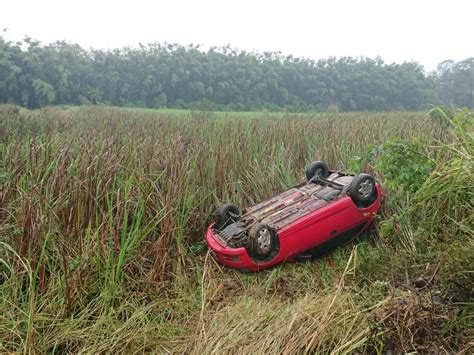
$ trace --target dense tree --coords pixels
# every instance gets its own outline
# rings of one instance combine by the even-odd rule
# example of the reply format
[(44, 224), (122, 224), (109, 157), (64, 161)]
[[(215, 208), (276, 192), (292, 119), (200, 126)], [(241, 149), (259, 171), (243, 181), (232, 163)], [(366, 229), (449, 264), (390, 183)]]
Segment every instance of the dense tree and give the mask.
[(474, 107), (474, 57), (471, 57), (459, 62), (455, 62), (452, 60), (448, 60), (443, 62), (438, 65), (436, 74), (436, 79), (439, 96), (439, 98), (443, 103), (456, 106)]
[(213, 48), (203, 52), (198, 46), (183, 46), (175, 44), (159, 44), (141, 45), (137, 48), (126, 48), (111, 50), (85, 50), (75, 44), (60, 42), (44, 45), (30, 38), (15, 43), (6, 41), (0, 36), (0, 103), (10, 102), (32, 108), (53, 104), (107, 104), (124, 106), (199, 108), (241, 110), (269, 109), (308, 110), (325, 110), (329, 108), (347, 111), (356, 110), (368, 110), (419, 109), (430, 103), (437, 103), (439, 99), (448, 104), (473, 106), (474, 58), (457, 63), (450, 61), (441, 63), (434, 75), (427, 75), (419, 64), (411, 62), (400, 64), (386, 64), (379, 58), (331, 58), (315, 61), (310, 59), (296, 58), (273, 52), (251, 53), (235, 50), (229, 47)]

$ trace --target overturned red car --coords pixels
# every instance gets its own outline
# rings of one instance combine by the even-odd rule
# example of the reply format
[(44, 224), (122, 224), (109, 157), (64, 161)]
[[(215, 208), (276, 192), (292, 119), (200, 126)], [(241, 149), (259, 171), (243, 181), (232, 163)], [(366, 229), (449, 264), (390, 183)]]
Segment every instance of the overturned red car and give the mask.
[(338, 171), (330, 170), (324, 162), (314, 161), (306, 167), (306, 180), (271, 198), (247, 209), (242, 215), (233, 204), (223, 204), (217, 212), (216, 222), (209, 226), (205, 237), (210, 249), (216, 260), (227, 266), (252, 271), (256, 271), (276, 265), (285, 261), (310, 259), (328, 252), (332, 249), (358, 236), (373, 222), (374, 216), (380, 207), (381, 189), (370, 174), (355, 175)]

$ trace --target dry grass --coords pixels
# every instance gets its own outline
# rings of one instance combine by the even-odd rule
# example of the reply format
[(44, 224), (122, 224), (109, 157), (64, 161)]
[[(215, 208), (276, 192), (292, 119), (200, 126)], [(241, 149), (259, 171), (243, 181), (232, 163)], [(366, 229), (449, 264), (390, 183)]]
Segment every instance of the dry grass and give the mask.
[[(400, 262), (417, 263), (427, 250), (404, 250), (410, 255), (391, 255), (394, 260), (387, 263), (386, 255), (395, 252), (390, 243), (373, 245), (364, 239), (353, 253), (349, 247), (340, 249), (326, 258), (312, 263), (287, 265), (252, 276), (219, 267), (206, 253), (202, 236), (217, 204), (226, 200), (245, 206), (256, 202), (301, 179), (304, 165), (315, 158), (322, 158), (335, 168), (353, 168), (355, 163), (369, 172), (374, 167), (364, 158), (368, 148), (393, 136), (405, 138), (416, 136), (427, 146), (452, 140), (445, 129), (421, 113), (268, 114), (182, 113), (100, 108), (47, 108), (33, 112), (6, 105), (0, 110), (0, 308), (0, 351), (25, 352), (128, 352), (132, 351), (187, 352), (336, 352), (428, 349), (428, 345), (447, 350), (467, 349), (464, 332), (470, 315), (453, 304), (442, 309), (429, 305), (430, 319), (418, 299), (424, 295), (398, 288)], [(449, 273), (466, 271), (466, 246), (469, 225), (469, 201), (465, 199), (465, 207), (449, 213), (443, 222), (466, 241), (449, 252), (460, 257), (439, 270), (446, 290), (454, 292)], [(445, 188), (426, 188), (408, 203), (418, 204), (431, 200), (420, 216), (429, 216), (435, 202), (429, 190), (441, 195)], [(427, 239), (425, 231), (413, 219), (407, 241)], [(429, 181), (436, 187), (453, 185), (452, 175), (441, 173)], [(415, 329), (421, 324), (432, 324), (427, 333), (440, 335), (426, 342)], [(450, 332), (435, 333), (438, 326), (462, 330), (457, 338)], [(386, 205), (381, 219), (397, 212), (392, 205)], [(429, 257), (441, 258), (447, 256), (433, 249)], [(446, 204), (448, 209), (459, 196), (452, 194)], [(465, 280), (469, 286), (470, 273), (464, 273)], [(404, 240), (402, 235), (394, 234), (395, 240)], [(470, 292), (463, 288), (460, 299)]]

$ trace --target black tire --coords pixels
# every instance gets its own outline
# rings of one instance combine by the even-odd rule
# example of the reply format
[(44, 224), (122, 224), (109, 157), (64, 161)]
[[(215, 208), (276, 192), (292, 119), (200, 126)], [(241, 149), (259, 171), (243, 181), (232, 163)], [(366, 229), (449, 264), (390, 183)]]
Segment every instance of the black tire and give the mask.
[(362, 173), (353, 179), (349, 188), (348, 194), (356, 204), (360, 204), (365, 205), (372, 202), (376, 199), (377, 193), (375, 182), (375, 180), (372, 176), (368, 174)]
[(251, 257), (257, 260), (262, 261), (266, 261), (270, 260), (278, 253), (279, 249), (279, 241), (277, 233), (272, 228), (267, 225), (263, 223), (258, 223), (250, 228), (249, 235), (249, 245), (248, 250)]
[(315, 161), (309, 164), (308, 164), (305, 170), (305, 174), (308, 181), (310, 181), (316, 174), (320, 174), (318, 175), (323, 178), (327, 178), (329, 175), (329, 169), (327, 164), (321, 161)]
[(220, 206), (216, 213), (216, 228), (218, 229), (222, 229), (235, 222), (239, 219), (240, 214), (238, 208), (234, 205), (230, 203), (227, 203)]

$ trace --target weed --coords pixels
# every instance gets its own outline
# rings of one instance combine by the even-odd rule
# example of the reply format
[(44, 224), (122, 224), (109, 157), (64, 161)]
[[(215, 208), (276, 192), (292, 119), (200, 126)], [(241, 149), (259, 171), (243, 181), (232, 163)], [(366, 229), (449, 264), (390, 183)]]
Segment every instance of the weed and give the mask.
[[(0, 352), (213, 352), (247, 351), (252, 352), (337, 352), (430, 349), (460, 351), (468, 348), (472, 290), (472, 137), (472, 125), (467, 111), (451, 117), (447, 127), (421, 113), (335, 113), (319, 114), (261, 113), (193, 113), (175, 110), (138, 110), (94, 107), (52, 108), (30, 111), (7, 105), (0, 108)], [(361, 236), (355, 250), (352, 244), (314, 262), (286, 264), (258, 274), (245, 274), (219, 266), (206, 251), (202, 238), (218, 204), (229, 200), (245, 208), (302, 179), (305, 163), (321, 158), (334, 168), (374, 172), (384, 183), (384, 205), (378, 218), (381, 233)], [(447, 305), (440, 307), (429, 304), (429, 292), (438, 292)], [(414, 290), (411, 280), (419, 276), (431, 282), (424, 290)], [(427, 326), (423, 336), (415, 329)]]

